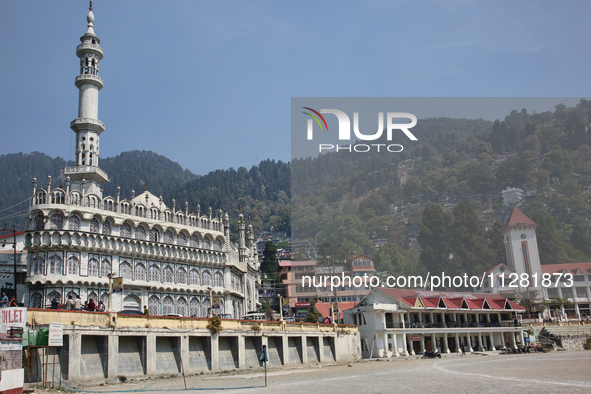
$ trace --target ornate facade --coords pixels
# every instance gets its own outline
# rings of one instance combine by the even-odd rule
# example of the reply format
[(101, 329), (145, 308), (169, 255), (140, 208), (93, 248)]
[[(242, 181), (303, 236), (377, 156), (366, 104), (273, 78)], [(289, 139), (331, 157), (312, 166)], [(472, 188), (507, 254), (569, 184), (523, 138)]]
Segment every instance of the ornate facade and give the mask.
[(123, 292), (112, 296), (113, 310), (140, 309), (147, 305), (152, 315), (178, 314), (184, 316), (207, 317), (211, 306), (210, 289), (214, 297), (214, 312), (239, 318), (248, 311), (256, 309), (258, 301), (259, 267), (252, 226), (246, 226), (243, 215), (239, 216), (239, 245), (230, 242), (229, 217), (220, 210), (201, 212), (198, 205), (195, 213), (190, 213), (187, 202), (180, 210), (173, 199), (170, 207), (147, 190), (137, 196), (131, 190), (131, 199), (120, 199), (120, 187), (115, 197), (103, 196), (103, 184), (108, 181), (108, 175), (99, 168), (99, 140), (106, 127), (98, 118), (98, 95), (104, 84), (98, 73), (103, 52), (93, 26), (92, 2), (87, 18), (88, 28), (75, 52), (80, 59), (80, 73), (74, 81), (79, 93), (78, 117), (69, 125), (76, 134), (76, 165), (65, 169), (65, 187), (52, 187), (52, 177), (47, 177), (46, 188), (39, 187), (35, 178), (29, 211), (29, 228), (24, 238), (28, 254), (28, 291), (24, 304), (36, 308), (44, 307), (54, 299), (63, 302), (71, 295), (80, 296), (83, 301), (90, 299), (108, 304), (108, 274), (123, 277)]

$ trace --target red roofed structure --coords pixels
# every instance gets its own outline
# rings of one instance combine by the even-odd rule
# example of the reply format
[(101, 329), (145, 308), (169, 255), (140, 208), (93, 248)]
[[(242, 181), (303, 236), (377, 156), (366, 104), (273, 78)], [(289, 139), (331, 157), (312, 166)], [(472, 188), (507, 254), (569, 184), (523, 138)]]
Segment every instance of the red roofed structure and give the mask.
[(525, 344), (524, 334), (520, 324), (520, 316), (526, 309), (504, 297), (495, 294), (443, 291), (416, 290), (378, 287), (374, 289), (356, 305), (345, 311), (345, 324), (357, 324), (361, 337), (363, 358), (388, 357), (420, 353), (426, 351), (459, 352), (462, 347), (466, 351), (492, 351), (507, 347), (514, 347)]
[(510, 227), (531, 226), (537, 227), (537, 224), (523, 213), (519, 207), (515, 205), (511, 213), (507, 219), (502, 229)]

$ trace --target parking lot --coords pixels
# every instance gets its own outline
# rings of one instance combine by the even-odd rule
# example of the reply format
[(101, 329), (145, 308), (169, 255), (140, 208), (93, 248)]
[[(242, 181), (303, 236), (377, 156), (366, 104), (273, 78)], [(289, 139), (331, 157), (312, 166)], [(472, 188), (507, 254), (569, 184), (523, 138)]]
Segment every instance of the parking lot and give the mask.
[[(474, 355), (446, 357), (442, 359), (374, 360), (345, 365), (325, 366), (310, 365), (303, 368), (282, 369), (270, 371), (268, 375), (268, 387), (264, 389), (264, 378), (261, 370), (244, 371), (239, 374), (209, 374), (186, 377), (187, 388), (203, 391), (224, 389), (230, 392), (245, 393), (279, 392), (304, 394), (329, 393), (389, 393), (393, 392), (424, 393), (516, 393), (555, 393), (559, 392), (578, 393), (591, 393), (591, 351), (575, 352), (555, 352), (544, 354), (530, 354), (478, 356)], [(149, 392), (157, 391), (184, 392), (183, 377), (171, 378), (96, 387), (76, 387), (83, 392), (120, 392), (124, 391)]]

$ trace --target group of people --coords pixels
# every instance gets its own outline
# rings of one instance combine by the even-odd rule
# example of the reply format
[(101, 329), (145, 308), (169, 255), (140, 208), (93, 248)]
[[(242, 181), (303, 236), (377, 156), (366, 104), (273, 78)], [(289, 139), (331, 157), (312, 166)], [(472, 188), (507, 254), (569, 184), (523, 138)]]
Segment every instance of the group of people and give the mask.
[(16, 299), (13, 295), (9, 301), (9, 299), (3, 291), (0, 300), (0, 308), (9, 307), (17, 307)]
[[(74, 298), (71, 294), (63, 307), (67, 310), (77, 310), (95, 312), (105, 312), (106, 308), (103, 302), (100, 300), (98, 304), (91, 298), (83, 304), (79, 295)], [(60, 303), (54, 298), (51, 303), (51, 309), (60, 309)]]

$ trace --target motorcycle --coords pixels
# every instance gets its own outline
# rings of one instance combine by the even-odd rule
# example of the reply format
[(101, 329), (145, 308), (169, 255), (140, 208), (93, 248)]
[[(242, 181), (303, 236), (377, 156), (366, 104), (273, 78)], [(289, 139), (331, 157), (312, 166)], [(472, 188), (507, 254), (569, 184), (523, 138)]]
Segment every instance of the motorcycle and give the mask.
[(425, 351), (422, 357), (424, 359), (430, 359), (437, 358), (441, 358), (441, 354), (437, 351), (433, 352), (427, 351)]

